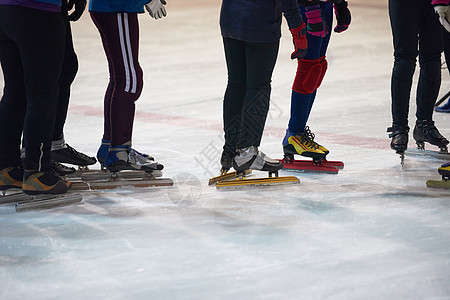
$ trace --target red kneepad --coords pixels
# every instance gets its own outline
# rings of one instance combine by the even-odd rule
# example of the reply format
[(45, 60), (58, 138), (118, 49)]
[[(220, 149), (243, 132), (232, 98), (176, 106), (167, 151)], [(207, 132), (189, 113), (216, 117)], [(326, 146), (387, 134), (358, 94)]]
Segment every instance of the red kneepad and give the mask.
[(319, 59), (312, 60), (303, 59), (299, 60), (298, 65), (296, 76), (293, 85), (292, 89), (299, 93), (305, 94), (309, 94), (315, 91), (320, 85), (324, 77), (325, 73), (327, 69), (327, 62), (324, 56)]

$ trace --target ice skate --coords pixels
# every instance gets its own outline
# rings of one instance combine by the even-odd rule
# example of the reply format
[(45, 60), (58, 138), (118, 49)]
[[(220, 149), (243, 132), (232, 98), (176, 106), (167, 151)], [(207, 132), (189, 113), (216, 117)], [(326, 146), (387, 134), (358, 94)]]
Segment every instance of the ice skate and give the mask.
[(231, 169), (234, 156), (235, 156), (235, 153), (230, 151), (224, 150), (223, 150), (220, 161), (221, 167), (222, 165), (221, 171), (221, 175), (225, 175)]
[(427, 187), (431, 188), (446, 189), (450, 189), (450, 162), (447, 162), (438, 168), (438, 171), (442, 178), (441, 180), (428, 180), (426, 183)]
[(417, 120), (413, 133), (413, 138), (415, 139), (418, 149), (425, 150), (425, 142), (426, 142), (439, 147), (439, 153), (448, 153), (447, 144), (448, 146), (449, 142), (444, 136), (442, 136), (434, 124), (434, 121), (424, 120)]
[(446, 113), (450, 113), (450, 99), (448, 99), (448, 100), (445, 104), (441, 106), (435, 107), (435, 111), (438, 112)]
[(450, 162), (448, 162), (439, 167), (438, 170), (439, 174), (441, 175), (443, 179), (448, 180), (450, 180)]
[(233, 160), (233, 168), (239, 173), (243, 173), (244, 171), (249, 169), (269, 172), (269, 174), (277, 174), (279, 170), (283, 168), (283, 164), (265, 155), (263, 152), (259, 151), (257, 147), (253, 146), (237, 150), (237, 154)]
[[(169, 186), (173, 185), (173, 181), (169, 178), (156, 178), (157, 176), (161, 176), (161, 170), (163, 169), (163, 165), (153, 160), (153, 158), (147, 155), (144, 155), (139, 152), (132, 149), (129, 142), (122, 145), (114, 146), (110, 146), (108, 153), (105, 159), (105, 167), (111, 173), (108, 179), (96, 180), (88, 182), (90, 189), (101, 189), (114, 188), (126, 186), (142, 187), (157, 186)], [(153, 174), (155, 173), (159, 174), (156, 176)]]
[[(216, 176), (209, 179), (209, 183), (207, 184), (211, 185), (215, 184), (218, 182), (232, 179), (236, 178), (238, 172), (234, 171), (230, 172), (229, 171), (232, 167), (233, 160), (235, 155), (235, 152), (227, 151), (228, 150), (223, 150), (220, 161), (222, 167), (219, 176)], [(252, 171), (250, 170), (245, 170), (244, 173), (244, 177), (252, 173)]]
[[(287, 131), (283, 143), (284, 158), (281, 160), (284, 164), (284, 169), (293, 171), (304, 172), (324, 173), (333, 174), (337, 174), (339, 170), (343, 168), (344, 164), (340, 161), (326, 161), (326, 156), (329, 152), (329, 150), (314, 141), (315, 136), (310, 130), (307, 126), (304, 133), (297, 134)], [(294, 155), (300, 155), (306, 157), (312, 158), (312, 160), (295, 160)]]
[(395, 150), (398, 155), (399, 153), (401, 161), (402, 168), (404, 164), (404, 154), (407, 149), (408, 144), (408, 140), (409, 128), (407, 125), (399, 125), (393, 124), (393, 126), (388, 128), (387, 127), (387, 132), (389, 132), (389, 138), (392, 138), (390, 145), (391, 149)]
[(21, 189), (22, 187), (23, 176), (24, 174), (24, 170), (22, 166), (16, 166), (12, 167), (7, 167), (0, 170), (0, 191), (4, 191), (8, 189)]
[(24, 179), (22, 185), (22, 189), (24, 193), (29, 195), (46, 194), (61, 194), (65, 193), (70, 189), (71, 183), (63, 179), (52, 169), (52, 170), (44, 172), (33, 170), (25, 170), (24, 175)]
[[(102, 168), (105, 168), (105, 161), (109, 151), (109, 149), (111, 145), (111, 141), (102, 139), (101, 145), (98, 150), (97, 153), (97, 159), (101, 165)], [(142, 157), (142, 158), (147, 160), (154, 161), (154, 158), (148, 154), (141, 153), (138, 151), (130, 147), (130, 153), (132, 153), (135, 155)]]
[(311, 137), (314, 138), (310, 131), (296, 135), (290, 135), (288, 132), (283, 142), (283, 146), (284, 158), (286, 163), (292, 162), (294, 159), (294, 155), (300, 155), (305, 157), (309, 157), (313, 159), (313, 161), (319, 161), (325, 158), (328, 152), (328, 150), (322, 146), (323, 149), (327, 151), (326, 153), (320, 149), (320, 145), (315, 142)]
[(65, 163), (74, 165), (84, 167), (97, 163), (95, 157), (91, 157), (76, 150), (65, 142), (64, 138), (52, 142), (51, 150), (51, 154), (52, 160), (61, 163)]
[(111, 146), (106, 157), (105, 161), (105, 165), (108, 170), (113, 173), (122, 171), (127, 170), (144, 171), (148, 173), (159, 170), (163, 170), (163, 165), (151, 159), (147, 156), (143, 156), (138, 152), (131, 149), (131, 148), (128, 142), (127, 144), (115, 146)]
[[(220, 175), (210, 178), (208, 184), (211, 185), (221, 181), (233, 179), (235, 178), (237, 174), (236, 171), (228, 172), (232, 168), (232, 164), (234, 156), (235, 156), (235, 152), (234, 152), (227, 150), (223, 150), (220, 161), (221, 166)], [(251, 170), (246, 170), (244, 176), (245, 176), (251, 173)]]

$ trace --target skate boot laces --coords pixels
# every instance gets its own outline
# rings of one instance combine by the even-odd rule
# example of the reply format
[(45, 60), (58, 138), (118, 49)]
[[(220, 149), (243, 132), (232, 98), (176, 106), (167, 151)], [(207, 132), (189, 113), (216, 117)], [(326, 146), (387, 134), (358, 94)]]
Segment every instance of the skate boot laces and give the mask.
[[(309, 133), (305, 131), (306, 132), (296, 136), (295, 137), (300, 140), (300, 144), (304, 145), (309, 148), (313, 150), (319, 150), (319, 145), (315, 142), (313, 141), (314, 137), (314, 134), (310, 132)], [(312, 140), (311, 138), (312, 136)]]

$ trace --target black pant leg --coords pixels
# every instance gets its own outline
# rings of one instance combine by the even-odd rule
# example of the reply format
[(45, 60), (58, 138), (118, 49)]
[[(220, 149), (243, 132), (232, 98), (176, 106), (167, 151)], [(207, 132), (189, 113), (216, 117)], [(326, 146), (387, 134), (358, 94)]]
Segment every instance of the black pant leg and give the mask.
[(241, 119), (242, 109), (246, 93), (246, 67), (245, 46), (245, 42), (228, 38), (223, 38), (224, 50), (226, 59), (228, 75), (228, 81), (224, 97), (223, 106), (223, 117), (225, 140), (224, 150), (228, 152), (234, 152), (239, 135), (241, 124)]
[(429, 1), (422, 0), (422, 16), (419, 37), (419, 58), (420, 72), (418, 85), (416, 102), (417, 106), (416, 115), (417, 119), (422, 120), (432, 120), (435, 102), (438, 96), (441, 82), (441, 54), (443, 50), (443, 46), (441, 37), (439, 33), (442, 27), (439, 22), (438, 17)]
[(78, 60), (74, 48), (72, 35), (70, 23), (68, 18), (67, 5), (66, 1), (64, 0), (62, 2), (61, 12), (64, 22), (66, 37), (63, 65), (61, 75), (59, 82), (59, 91), (57, 111), (55, 121), (55, 126), (53, 136), (53, 140), (58, 140), (63, 138), (63, 131), (67, 115), (69, 103), (71, 87), (78, 70)]
[(238, 141), (236, 145), (237, 149), (253, 146), (257, 147), (260, 145), (269, 107), (271, 88), (271, 78), (278, 54), (279, 45), (279, 41), (269, 43), (246, 43), (246, 64), (247, 68), (246, 77), (246, 94), (242, 109), (241, 120), (241, 126)]
[(408, 117), (410, 96), (414, 71), (415, 73), (416, 60), (418, 53), (418, 42), (420, 11), (419, 2), (424, 0), (412, 0), (408, 1), (400, 0), (389, 0), (389, 14), (393, 38), (394, 50), (394, 64), (392, 72), (391, 83), (392, 113), (393, 123), (404, 126), (408, 125)]
[(20, 152), (21, 138), (23, 128), (23, 124), (26, 110), (26, 97), (23, 73), (22, 68), (22, 64), (18, 48), (15, 42), (8, 36), (4, 33), (6, 16), (8, 11), (0, 7), (0, 60), (3, 73), (4, 85), (3, 93), (0, 103), (0, 169), (11, 166), (16, 166), (21, 164)]
[[(0, 9), (1, 14), (0, 22), (4, 35), (9, 37), (16, 44), (21, 61), (27, 102), (26, 107), (26, 112), (23, 124), (23, 133), (25, 148), (25, 156), (24, 165), (26, 169), (41, 170), (47, 170), (51, 168), (50, 149), (53, 133), (57, 102), (58, 100), (59, 80), (61, 72), (64, 51), (65, 35), (62, 17), (60, 13), (42, 11), (18, 6), (12, 6), (2, 5)], [(6, 114), (16, 114), (16, 110), (12, 109), (2, 112)], [(18, 108), (20, 102), (19, 99), (12, 99)], [(2, 57), (2, 62), (8, 57)], [(0, 153), (3, 153), (4, 149), (0, 149)], [(2, 126), (9, 126), (2, 123)], [(16, 138), (20, 140), (20, 136)]]

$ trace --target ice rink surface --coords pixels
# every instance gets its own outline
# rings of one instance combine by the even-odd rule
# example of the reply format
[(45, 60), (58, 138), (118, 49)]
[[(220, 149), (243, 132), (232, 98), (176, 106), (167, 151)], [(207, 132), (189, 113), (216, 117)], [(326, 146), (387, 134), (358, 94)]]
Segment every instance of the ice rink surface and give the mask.
[[(82, 204), (41, 211), (16, 213), (13, 206), (0, 206), (0, 299), (357, 299), (450, 299), (450, 191), (429, 189), (424, 185), (427, 179), (441, 179), (436, 169), (445, 161), (427, 157), (407, 156), (402, 170), (399, 157), (389, 147), (386, 129), (390, 124), (390, 77), (393, 60), (392, 42), (386, 0), (349, 0), (353, 23), (348, 31), (341, 34), (333, 34), (328, 53), (329, 69), (316, 99), (309, 123), (317, 141), (330, 149), (329, 160), (344, 160), (345, 168), (336, 175), (295, 173), (302, 183), (295, 185), (249, 188), (221, 191), (207, 185), (208, 179), (219, 172), (219, 157), (223, 143), (222, 122), (222, 101), (226, 83), (226, 69), (218, 21), (220, 0), (168, 0), (168, 17), (155, 21), (147, 15), (140, 15), (141, 35), (140, 59), (145, 75), (144, 91), (138, 102), (133, 141), (134, 149), (154, 155), (165, 167), (163, 176), (172, 178), (176, 184), (169, 188), (134, 188), (84, 193)], [(86, 12), (81, 20), (73, 24), (75, 45), (81, 65), (73, 89), (70, 111), (65, 131), (66, 141), (77, 149), (92, 155), (96, 153), (102, 134), (102, 113), (103, 95), (108, 79), (106, 62), (98, 33)], [(279, 57), (273, 77), (271, 109), (260, 150), (272, 157), (282, 157), (281, 142), (289, 116), (290, 91), (297, 64), (289, 58), (293, 47), (287, 27), (284, 23)], [(442, 134), (450, 138), (450, 115), (435, 113), (435, 121)], [(449, 73), (444, 69), (441, 96), (450, 88)], [(411, 101), (410, 126), (414, 124), (415, 103)]]

